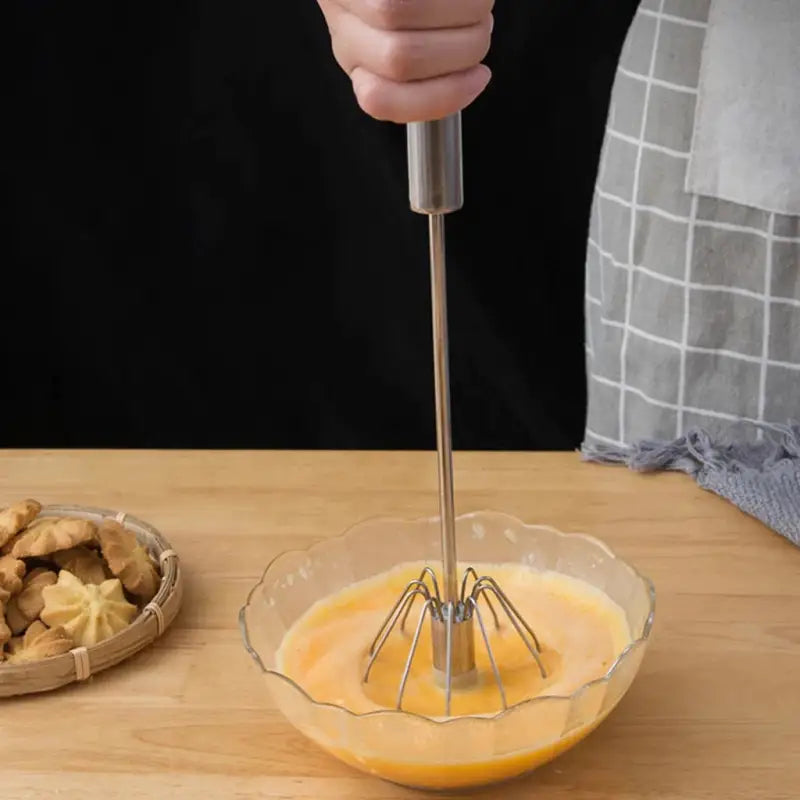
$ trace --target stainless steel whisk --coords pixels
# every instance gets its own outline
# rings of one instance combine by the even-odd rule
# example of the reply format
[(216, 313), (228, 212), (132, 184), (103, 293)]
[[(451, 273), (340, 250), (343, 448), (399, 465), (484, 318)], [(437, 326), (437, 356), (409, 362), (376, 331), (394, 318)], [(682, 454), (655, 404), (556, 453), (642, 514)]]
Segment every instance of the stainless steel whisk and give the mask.
[(380, 627), (369, 650), (364, 682), (368, 681), (373, 666), (392, 632), (397, 629), (402, 633), (415, 600), (420, 597), (423, 603), (410, 643), (408, 655), (398, 690), (396, 707), (402, 708), (403, 697), (426, 617), (431, 623), (434, 679), (443, 687), (445, 696), (445, 715), (450, 716), (452, 690), (470, 687), (476, 681), (474, 620), (478, 625), (504, 709), (507, 705), (505, 689), (490, 643), (487, 627), (478, 600), (483, 599), (496, 627), (500, 627), (500, 618), (489, 596), (493, 597), (529, 650), (542, 677), (546, 678), (539, 640), (492, 576), (481, 576), (470, 566), (459, 583), (455, 525), (450, 406), (444, 216), (463, 207), (463, 178), (461, 116), (460, 112), (440, 120), (407, 124), (407, 137), (410, 205), (413, 211), (428, 215), (429, 228), (437, 446), (441, 529), (442, 585), (431, 567), (425, 567), (417, 579), (409, 582)]

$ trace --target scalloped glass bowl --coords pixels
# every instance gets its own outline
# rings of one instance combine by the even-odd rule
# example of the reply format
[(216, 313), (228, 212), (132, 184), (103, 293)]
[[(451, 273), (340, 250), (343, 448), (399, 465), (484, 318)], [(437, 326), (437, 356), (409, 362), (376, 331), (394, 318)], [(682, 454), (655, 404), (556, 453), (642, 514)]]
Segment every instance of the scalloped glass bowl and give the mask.
[(538, 570), (552, 570), (579, 578), (602, 590), (625, 611), (633, 640), (604, 676), (567, 697), (536, 697), (492, 716), (465, 716), (439, 720), (391, 709), (357, 715), (340, 706), (315, 702), (303, 689), (277, 669), (276, 654), (287, 631), (315, 602), (356, 582), (386, 571), (401, 562), (425, 560), (435, 566), (440, 562), (439, 518), (411, 520), (377, 519), (363, 521), (342, 535), (317, 543), (307, 550), (285, 552), (270, 563), (239, 614), (244, 644), (263, 674), (274, 701), (289, 722), (311, 740), (347, 764), (390, 781), (416, 788), (442, 790), (476, 787), (519, 776), (558, 756), (589, 734), (610, 713), (629, 688), (641, 664), (653, 624), (655, 593), (652, 583), (595, 538), (580, 534), (565, 534), (546, 526), (528, 525), (506, 514), (484, 511), (457, 517), (459, 563), (520, 563)]

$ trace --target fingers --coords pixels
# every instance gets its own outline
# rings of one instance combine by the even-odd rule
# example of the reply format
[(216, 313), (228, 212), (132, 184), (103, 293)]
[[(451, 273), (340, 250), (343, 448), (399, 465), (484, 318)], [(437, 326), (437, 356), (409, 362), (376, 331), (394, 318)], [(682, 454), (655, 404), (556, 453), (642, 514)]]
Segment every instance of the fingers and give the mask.
[(489, 49), (493, 24), (492, 11), (494, 0), (318, 0), (330, 32), (335, 59), (351, 78), (356, 97), (362, 109), (377, 119), (401, 123), (437, 119), (465, 108), (485, 89), (491, 74), (482, 63)]
[(386, 30), (422, 30), (466, 27), (477, 24), (486, 18), (491, 12), (494, 5), (494, 0), (337, 0), (340, 6), (362, 20), (371, 27)]
[(354, 91), (360, 107), (368, 114), (378, 120), (402, 123), (440, 119), (466, 107), (484, 90), (491, 76), (489, 69), (480, 64), (465, 71), (418, 82), (404, 83), (382, 78), (357, 66), (351, 76)]
[(482, 61), (488, 52), (491, 39), (491, 15), (472, 25), (448, 29), (389, 31), (370, 27), (362, 20), (333, 3), (321, 2), (325, 11), (332, 37), (334, 56), (348, 75), (358, 66), (380, 77), (399, 82), (423, 80), (468, 70)]

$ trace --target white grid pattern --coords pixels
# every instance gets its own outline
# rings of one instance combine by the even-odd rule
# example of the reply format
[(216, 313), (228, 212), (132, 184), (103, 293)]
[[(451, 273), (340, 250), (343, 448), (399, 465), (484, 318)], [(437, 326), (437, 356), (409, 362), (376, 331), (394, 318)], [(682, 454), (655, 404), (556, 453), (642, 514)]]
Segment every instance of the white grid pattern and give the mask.
[(654, 86), (670, 89), (694, 95), (698, 95), (698, 89), (674, 83), (656, 78), (652, 78), (648, 81), (646, 77), (633, 72), (622, 67), (617, 68), (618, 73), (635, 80), (647, 82)]
[(605, 132), (608, 137), (656, 152), (659, 152), (677, 158), (689, 160), (690, 153), (669, 148), (662, 145), (641, 141), (635, 137), (624, 134), (613, 129), (607, 125)]
[[(727, 425), (742, 420), (749, 422), (785, 422), (784, 411), (800, 413), (800, 349), (783, 348), (779, 355), (797, 357), (797, 362), (776, 358), (773, 308), (782, 307), (781, 320), (789, 313), (793, 330), (800, 332), (800, 276), (795, 281), (787, 269), (800, 273), (800, 236), (776, 235), (776, 215), (706, 198), (688, 195), (683, 188), (690, 153), (684, 146), (691, 138), (693, 119), (681, 119), (675, 108), (693, 109), (706, 22), (665, 13), (665, 0), (660, 0), (658, 10), (639, 9), (621, 57), (613, 96), (593, 205), (586, 268), (587, 370), (589, 381), (588, 439), (620, 446), (642, 436), (672, 439), (698, 420)], [(627, 133), (616, 129), (617, 112), (624, 107)], [(639, 87), (637, 108), (624, 87)], [(647, 140), (654, 122), (657, 141)], [(631, 126), (631, 113), (641, 115)], [(795, 285), (796, 296), (786, 294)]]
[[(750, 298), (761, 301), (766, 299), (765, 294), (739, 287), (716, 284), (705, 284), (684, 280), (660, 273), (640, 264), (634, 264), (634, 270), (655, 280), (681, 287), (687, 290), (726, 293)], [(602, 257), (618, 269), (627, 270), (627, 265), (623, 264), (616, 260), (612, 254), (602, 249), (599, 244), (590, 238), (587, 245), (592, 248)], [(768, 300), (774, 304), (784, 304), (795, 307), (800, 308), (800, 299), (775, 295), (769, 295)], [(736, 226), (721, 228), (711, 223), (706, 226), (702, 221), (695, 221), (695, 225), (689, 227), (687, 239), (687, 249), (693, 242), (693, 234), (695, 229), (705, 227), (712, 227), (724, 230), (732, 229), (737, 230)], [(768, 238), (768, 251), (771, 255), (772, 245), (776, 241), (796, 242), (800, 244), (800, 239), (773, 236)], [(590, 295), (588, 301), (603, 304), (603, 298), (595, 298)], [(691, 224), (693, 217), (688, 220)]]
[[(733, 350), (721, 348), (684, 344), (679, 341), (656, 335), (631, 324), (627, 324), (601, 316), (600, 321), (604, 325), (626, 331), (631, 335), (678, 351), (682, 353), (695, 353), (720, 356), (733, 360), (737, 360), (747, 363), (777, 367), (788, 370), (800, 372), (800, 363), (791, 362), (760, 356), (749, 355)], [(590, 305), (601, 305), (601, 300), (589, 296), (588, 301)], [(631, 390), (633, 388), (620, 382), (618, 386)], [(709, 409), (708, 413), (713, 417), (714, 413)], [(594, 355), (593, 349), (589, 351)]]
[[(698, 219), (694, 221), (696, 227), (703, 227), (732, 232), (749, 233), (767, 240), (769, 239), (775, 242), (795, 243), (800, 244), (800, 236), (788, 236), (776, 234), (771, 234), (766, 230), (746, 225), (716, 220), (708, 220)], [(647, 211), (666, 220), (677, 222), (689, 222), (688, 218), (677, 214), (671, 213), (659, 207), (638, 204), (637, 208), (642, 211)], [(594, 192), (600, 198), (629, 208), (631, 204), (627, 200), (612, 193), (597, 187)], [(641, 149), (656, 152), (664, 152), (665, 149), (645, 143)], [(617, 135), (613, 137), (625, 141), (630, 138)], [(635, 142), (635, 138), (630, 140)]]
[(658, 11), (645, 9), (640, 9), (639, 13), (645, 16), (654, 18), (658, 21), (666, 21), (684, 25), (691, 27), (695, 27), (704, 29), (707, 28), (707, 23), (698, 20), (688, 19), (673, 15), (664, 13), (663, 8), (663, 2)]
[(771, 213), (769, 218), (768, 229), (766, 267), (765, 271), (764, 292), (762, 359), (759, 387), (759, 404), (758, 417), (759, 421), (764, 421), (766, 390), (767, 369), (769, 361), (769, 346), (770, 336), (772, 259), (774, 240), (775, 214)]
[(686, 410), (684, 401), (686, 389), (686, 359), (688, 347), (688, 342), (690, 307), (690, 298), (692, 285), (691, 276), (693, 255), (694, 235), (698, 205), (698, 198), (693, 196), (686, 242), (685, 263), (684, 268), (683, 317), (681, 343), (681, 352), (679, 382), (676, 435), (681, 436), (684, 432)]
[[(626, 391), (644, 400), (648, 403), (662, 408), (677, 411), (682, 409), (689, 413), (694, 413), (728, 421), (738, 421), (742, 420), (754, 423), (760, 421), (753, 418), (742, 417), (724, 412), (682, 405), (652, 397), (642, 390), (634, 387), (626, 387)], [(620, 389), (622, 384), (598, 375), (592, 374), (592, 379), (602, 384), (615, 389)]]
[(625, 440), (626, 406), (627, 352), (631, 318), (635, 253), (635, 242), (638, 198), (643, 150), (651, 93), (659, 42), (664, 0), (660, 0), (659, 13), (656, 19), (654, 42), (651, 52), (649, 70), (646, 80), (645, 95), (638, 139), (636, 143), (636, 159), (633, 178), (633, 188), (629, 237), (625, 307), (625, 323), (620, 354), (620, 382), (621, 388), (619, 400), (619, 438)]

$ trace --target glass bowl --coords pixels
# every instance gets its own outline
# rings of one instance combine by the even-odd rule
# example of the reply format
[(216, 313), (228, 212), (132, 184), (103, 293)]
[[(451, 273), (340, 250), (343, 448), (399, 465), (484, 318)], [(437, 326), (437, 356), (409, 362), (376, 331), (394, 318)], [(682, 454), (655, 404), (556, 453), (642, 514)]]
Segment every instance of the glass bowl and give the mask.
[(438, 518), (409, 520), (374, 519), (361, 522), (342, 535), (319, 542), (306, 550), (284, 552), (271, 562), (240, 612), (240, 625), (245, 646), (262, 673), (276, 705), (292, 725), (319, 746), (351, 766), (390, 781), (418, 789), (448, 790), (478, 787), (519, 776), (555, 758), (592, 732), (615, 707), (632, 683), (642, 661), (654, 619), (655, 591), (652, 583), (595, 538), (581, 534), (566, 534), (547, 526), (529, 525), (503, 513), (484, 511), (459, 516), (456, 523), (459, 563), (524, 564), (536, 570), (550, 570), (579, 578), (600, 589), (622, 608), (630, 626), (631, 642), (604, 675), (567, 696), (537, 696), (493, 715), (434, 718), (391, 709), (356, 714), (341, 706), (317, 702), (278, 669), (276, 655), (287, 630), (317, 601), (357, 582), (390, 570), (400, 562), (425, 561), (436, 567), (440, 562), (440, 531)]

